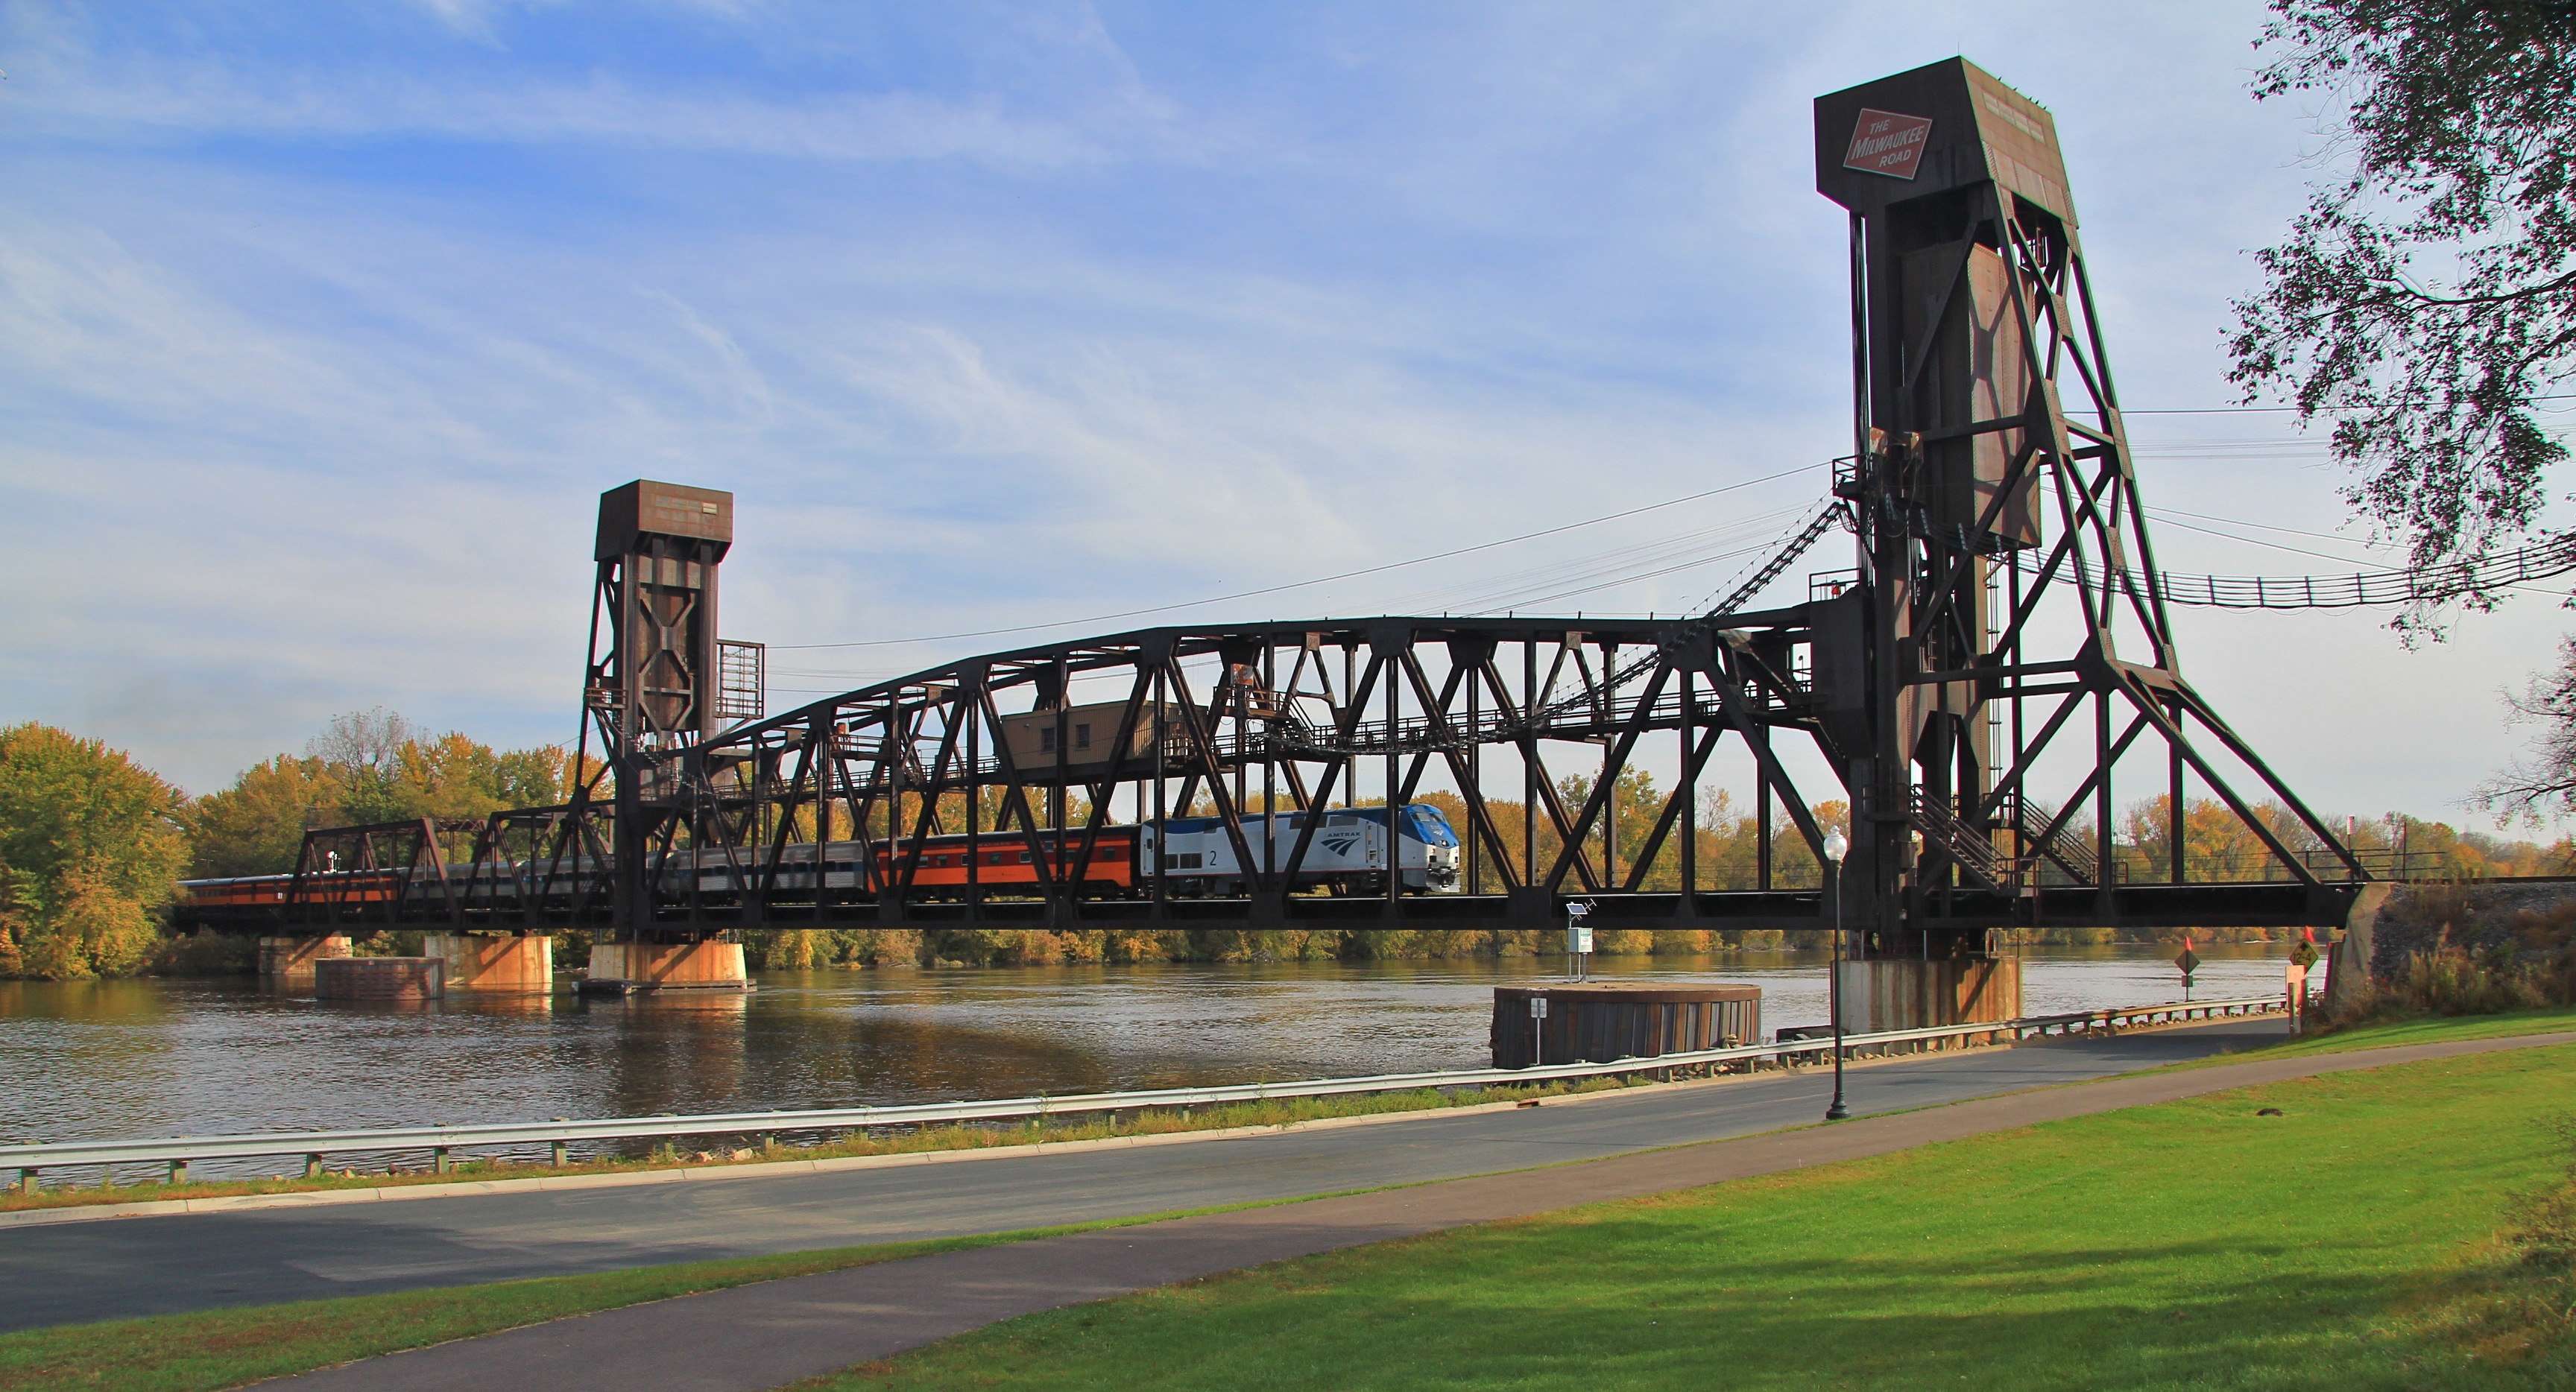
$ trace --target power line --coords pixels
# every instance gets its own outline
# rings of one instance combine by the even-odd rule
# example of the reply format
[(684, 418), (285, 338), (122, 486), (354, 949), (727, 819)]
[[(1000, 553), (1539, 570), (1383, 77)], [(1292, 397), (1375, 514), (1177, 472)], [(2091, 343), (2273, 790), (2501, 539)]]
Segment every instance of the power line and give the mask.
[(1805, 465), (1739, 483), (1468, 547), (1308, 580), (1197, 600), (1153, 606), (1060, 621), (901, 639), (812, 644), (771, 644), (771, 650), (807, 650), (892, 646), (997, 636), (1112, 621), (1251, 598), (1376, 574), (1510, 545), (1721, 495), (1796, 475), (1814, 467)]
[[(2157, 515), (2166, 525), (2251, 545), (2322, 559), (2327, 559), (2349, 564), (2354, 558), (2319, 552), (2304, 548), (2242, 536), (2178, 520), (2167, 510), (2150, 508), (2150, 513)], [(2349, 540), (2314, 533), (2296, 532), (2282, 528), (2263, 528), (2352, 545), (2363, 545)], [(2205, 520), (2224, 522), (2234, 525), (2262, 527), (2262, 524), (2240, 522), (2234, 519), (2212, 517)], [(2196, 514), (2179, 514), (2187, 516), (2200, 516)]]
[[(2157, 506), (2148, 508), (2148, 513), (2161, 518), (2187, 517), (2206, 522), (2214, 522), (2359, 546), (2369, 545), (2353, 538), (2231, 518)], [(2256, 545), (2265, 544), (2253, 539), (2237, 538)], [(2178, 526), (2188, 526), (2182, 523), (2174, 523)]]
[[(1480, 544), (1306, 580), (1199, 599), (1050, 622), (906, 638), (811, 644), (771, 644), (773, 650), (823, 650), (900, 646), (1027, 633), (1120, 620), (1232, 602), (1368, 576), (1495, 549), (1726, 494), (1793, 476), (1812, 466), (1802, 466), (1739, 483)], [(2234, 406), (2206, 408), (2147, 408), (2122, 412), (2124, 416), (2263, 414), (2293, 412), (2299, 408), (2284, 406)], [(1561, 590), (1529, 602), (1545, 602), (1633, 580), (1652, 578), (1704, 562), (1694, 562), (1630, 575), (1574, 590)], [(2329, 540), (2343, 539), (2221, 518), (2207, 519)], [(2173, 521), (2175, 525), (2256, 545), (2274, 545)], [(2276, 549), (2341, 561), (2346, 558), (2275, 545)], [(2576, 392), (2533, 397), (2535, 401), (2576, 400)], [(1519, 601), (1507, 600), (1492, 607), (1516, 607)], [(1742, 552), (1728, 552), (1708, 559), (1727, 559)]]

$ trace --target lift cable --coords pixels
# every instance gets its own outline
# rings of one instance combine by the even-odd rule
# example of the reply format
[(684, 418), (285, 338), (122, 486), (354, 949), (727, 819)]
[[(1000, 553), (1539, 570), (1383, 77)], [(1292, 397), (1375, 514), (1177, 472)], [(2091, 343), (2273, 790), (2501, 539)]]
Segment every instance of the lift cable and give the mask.
[[(1649, 671), (1663, 659), (1666, 648), (1685, 645), (1713, 629), (1768, 587), (1835, 524), (1847, 515), (1841, 499), (1828, 496), (1796, 533), (1751, 575), (1735, 585), (1724, 602), (1684, 624), (1670, 636), (1664, 646), (1606, 675), (1597, 690), (1614, 693), (1618, 686)], [(1533, 714), (1532, 719), (1541, 724), (1580, 708), (1595, 698), (1592, 690), (1572, 694)]]
[(1809, 516), (1790, 540), (1766, 562), (1747, 577), (1740, 573), (1724, 587), (1727, 597), (1707, 610), (1707, 617), (1713, 618), (1735, 613), (1766, 589), (1792, 564), (1817, 542), (1830, 527), (1845, 515), (1841, 500), (1829, 496)]

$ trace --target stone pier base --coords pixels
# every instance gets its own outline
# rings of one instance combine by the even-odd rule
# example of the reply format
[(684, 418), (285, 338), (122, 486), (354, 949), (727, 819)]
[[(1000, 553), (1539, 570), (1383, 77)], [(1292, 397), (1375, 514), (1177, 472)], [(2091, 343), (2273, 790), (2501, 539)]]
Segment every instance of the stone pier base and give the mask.
[(422, 954), (442, 959), (445, 987), (450, 990), (493, 992), (548, 993), (553, 989), (553, 950), (550, 936), (498, 936), (441, 933), (424, 935)]
[(628, 992), (681, 990), (746, 991), (751, 989), (742, 944), (709, 940), (695, 943), (658, 943), (612, 942), (593, 945), (589, 974), (583, 990), (595, 993), (623, 994)]
[(1840, 999), (1844, 1030), (1851, 1032), (1889, 1031), (2008, 1020), (2021, 1015), (2021, 963), (2015, 958), (1996, 959), (1876, 959), (1844, 962), (1841, 969)]
[(313, 937), (261, 937), (258, 943), (258, 974), (263, 984), (295, 990), (312, 990), (315, 984), (315, 963), (323, 959), (345, 958), (352, 955), (352, 940), (343, 934)]

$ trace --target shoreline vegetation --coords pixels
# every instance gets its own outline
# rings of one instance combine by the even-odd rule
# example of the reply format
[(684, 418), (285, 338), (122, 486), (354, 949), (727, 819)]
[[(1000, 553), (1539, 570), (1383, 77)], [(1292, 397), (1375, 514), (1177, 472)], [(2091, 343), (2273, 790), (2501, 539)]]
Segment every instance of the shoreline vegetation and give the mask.
[[(473, 819), (504, 808), (560, 803), (586, 783), (604, 797), (598, 768), (560, 745), (501, 751), (455, 731), (435, 735), (382, 708), (334, 717), (300, 755), (281, 753), (241, 772), (230, 787), (193, 797), (103, 742), (37, 723), (0, 727), (0, 978), (250, 974), (256, 948), (250, 937), (171, 931), (180, 880), (290, 873), (308, 829), (428, 817)], [(1555, 950), (1545, 929), (1107, 929), (1079, 932), (982, 926), (967, 928), (751, 930), (741, 934), (751, 966), (765, 970), (889, 964), (1018, 966), (1046, 962), (1363, 960), (1539, 956)], [(1767, 855), (1774, 886), (1796, 890), (1820, 883), (1814, 855), (1785, 818), (1766, 828), (1723, 787), (1698, 787), (1690, 839), (1697, 890), (1753, 889)], [(2427, 873), (2464, 881), (2555, 872), (2576, 862), (2576, 840), (2545, 847), (2392, 814), (2347, 826), (2356, 849), (2401, 852)], [(1611, 801), (1608, 845), (1657, 848), (1638, 883), (1647, 892), (1680, 890), (1683, 834), (1655, 835), (1669, 797), (1647, 769), (1625, 769)], [(1553, 865), (1562, 849), (1551, 818), (1529, 818), (1519, 801), (1485, 799), (1500, 847), (1477, 843), (1463, 888), (1485, 894), (1504, 888), (1497, 859), (1518, 867)], [(2274, 871), (2260, 840), (2220, 803), (2201, 799), (2185, 806), (2181, 831), (2192, 862), (2221, 877), (2260, 879)], [(1802, 948), (1777, 930), (1601, 928), (1595, 950), (1608, 956)], [(2109, 856), (2133, 877), (2152, 878), (2165, 863), (2174, 822), (2161, 795), (2122, 809)], [(2288, 940), (2296, 929), (2169, 930), (2045, 929), (2020, 934), (2027, 945)], [(868, 831), (878, 838), (934, 809), (942, 826), (968, 823), (964, 793), (873, 810)], [(797, 839), (850, 837), (860, 829), (839, 815), (819, 826), (808, 808), (783, 832)], [(2284, 843), (2304, 852), (2314, 839), (2283, 807), (2256, 809)], [(388, 931), (358, 942), (364, 955), (416, 952), (419, 934)], [(1435, 788), (1417, 794), (1460, 828), (1476, 825), (1456, 792)], [(559, 970), (586, 965), (589, 937), (568, 931), (554, 937)], [(997, 835), (1012, 834), (1011, 812), (991, 789), (977, 821)], [(1593, 779), (1568, 773), (1555, 790), (1570, 805), (1589, 801)], [(1829, 800), (1810, 809), (1820, 826), (1847, 827), (1848, 807)], [(1092, 808), (1077, 794), (1063, 810), (1066, 826), (1084, 825)], [(2096, 833), (2089, 825), (2067, 833), (2090, 855)], [(1215, 811), (1205, 795), (1181, 816)]]
[[(1353, 1281), (1430, 1253), (1437, 1267), (1462, 1244), (1566, 1239), (1579, 1248), (1551, 1266), (1509, 1262), (1513, 1283), (1540, 1269), (1594, 1284), (1665, 1276), (1695, 1288), (1686, 1298), (1566, 1290), (1560, 1281), (1525, 1291), (1584, 1321), (1614, 1308), (1653, 1312), (1598, 1332), (1632, 1346), (1705, 1348), (1735, 1325), (1754, 1342), (1790, 1337), (1776, 1326), (1813, 1305), (1818, 1319), (1858, 1317), (1850, 1298), (1940, 1300), (1960, 1282), (1958, 1242), (1932, 1243), (1919, 1213), (1856, 1199), (1932, 1189), (1967, 1204), (2076, 1206), (2077, 1214), (1949, 1216), (1934, 1227), (2013, 1248), (2011, 1266), (1971, 1273), (1977, 1306), (2092, 1290), (2025, 1359), (2038, 1366), (1965, 1384), (2011, 1388), (2062, 1380), (2067, 1340), (2099, 1340), (2104, 1314), (2137, 1326), (2110, 1334), (2218, 1343), (2219, 1370), (2241, 1369), (2247, 1349), (2315, 1376), (2242, 1385), (2324, 1386), (2339, 1368), (2304, 1360), (2399, 1352), (2475, 1365), (2469, 1378), (2421, 1363), (2411, 1385), (2546, 1385), (2564, 1330), (2567, 1201), (2550, 1185), (2565, 1145), (2538, 1123), (2575, 1104), (2561, 1048), (2528, 1059), (2507, 1053), (2288, 1083), (2013, 1131), (1856, 1162), (1356, 1250), (1015, 1321), (816, 1384), (841, 1387), (857, 1374), (979, 1386), (1030, 1370), (1032, 1342), (1049, 1358), (1110, 1356), (1136, 1386), (1223, 1383), (1214, 1365), (1175, 1373), (1151, 1323), (1211, 1293), (1217, 1318), (1262, 1293), (1296, 1298), (1279, 1328), (1295, 1339), (1360, 1340), (1381, 1385), (1389, 1369), (1418, 1369), (1433, 1382), (1448, 1351), (1583, 1346), (1514, 1331), (1416, 1331), (1409, 1318), (1522, 1320), (1531, 1314), (1513, 1292), (1409, 1287), (1365, 1310), (1340, 1295)], [(78, 1386), (201, 1392), (600, 1310), (883, 1260), (1052, 1235), (1064, 1228), (201, 1312), (0, 1334), (0, 1392)], [(2211, 1062), (2550, 1031), (2576, 1023), (2576, 1011), (2374, 1024), (2284, 1041)], [(1652, 1246), (1604, 1273), (1601, 1224), (1716, 1209), (1741, 1222), (1775, 1211), (1761, 1231)], [(2335, 1281), (2352, 1239), (2391, 1243), (2404, 1261), (2373, 1266), (2380, 1285), (2322, 1299), (2276, 1264), (2304, 1264)], [(2123, 1267), (2093, 1255), (2020, 1252), (2053, 1232), (2096, 1246), (2134, 1228), (2150, 1292), (2123, 1292)], [(1974, 1363), (1954, 1349), (1874, 1339), (1848, 1345), (1862, 1356), (1941, 1360), (1949, 1383)], [(2452, 1145), (2437, 1185), (2409, 1182), (2385, 1158), (2396, 1145)], [(2210, 1239), (2252, 1224), (2256, 1272), (2210, 1273)], [(1965, 1309), (1886, 1311), (1902, 1321), (1973, 1330)], [(2367, 1223), (2346, 1221), (2359, 1185), (2390, 1191)], [(2283, 1218), (2326, 1224), (2328, 1241), (2285, 1241)], [(1924, 1385), (1935, 1369), (1895, 1369), (1875, 1385)], [(1709, 1252), (1729, 1253), (1723, 1281), (1707, 1280)], [(1836, 1340), (1798, 1334), (1785, 1348), (1823, 1348)], [(1081, 1385), (1101, 1370), (1083, 1362), (1062, 1374)], [(1927, 1261), (1941, 1268), (1918, 1278), (1890, 1266)], [(1087, 1226), (1119, 1226), (1183, 1215), (1158, 1214)], [(1407, 1281), (1445, 1280), (1416, 1262)], [(2290, 1117), (2252, 1119), (2268, 1103)], [(1122, 1330), (1143, 1342), (1108, 1344)]]

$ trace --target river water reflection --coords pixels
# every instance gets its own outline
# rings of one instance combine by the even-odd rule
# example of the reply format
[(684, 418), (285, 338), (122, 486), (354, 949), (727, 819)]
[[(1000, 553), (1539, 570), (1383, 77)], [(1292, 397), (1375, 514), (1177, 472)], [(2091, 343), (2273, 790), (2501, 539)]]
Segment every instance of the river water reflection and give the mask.
[[(421, 1006), (366, 1006), (273, 996), (238, 980), (90, 980), (86, 983), (0, 983), (0, 1136), (42, 1140), (692, 1112), (735, 1112), (1327, 1076), (1484, 1066), (1493, 985), (1546, 978), (1549, 961), (1459, 962), (1275, 962), (1271, 965), (1139, 965), (761, 974), (757, 994), (716, 998), (453, 998)], [(2168, 948), (2031, 949), (2021, 996), (2030, 1014), (2167, 1001), (2180, 995)], [(1801, 954), (1604, 960), (1599, 976), (1761, 984), (1764, 1029), (1824, 1022), (1824, 964)], [(2203, 999), (2280, 991), (2280, 947), (2209, 947), (2194, 992)]]
[[(461, 998), (410, 1007), (331, 1003), (265, 994), (248, 982), (165, 980), (0, 984), (0, 1137), (50, 1140), (835, 1106), (1485, 1066), (1492, 986), (1544, 978), (1547, 962), (1509, 961), (1153, 965), (762, 973), (754, 995), (688, 999)], [(2025, 959), (2025, 1009), (2038, 1013), (2174, 1000), (2181, 995), (2169, 948), (2034, 949)], [(1597, 977), (1744, 982), (1764, 987), (1764, 1030), (1825, 1021), (1823, 964), (1809, 955), (1738, 954), (1693, 958), (1605, 959)], [(2194, 995), (2211, 998), (2278, 991), (2283, 948), (2207, 948)]]

